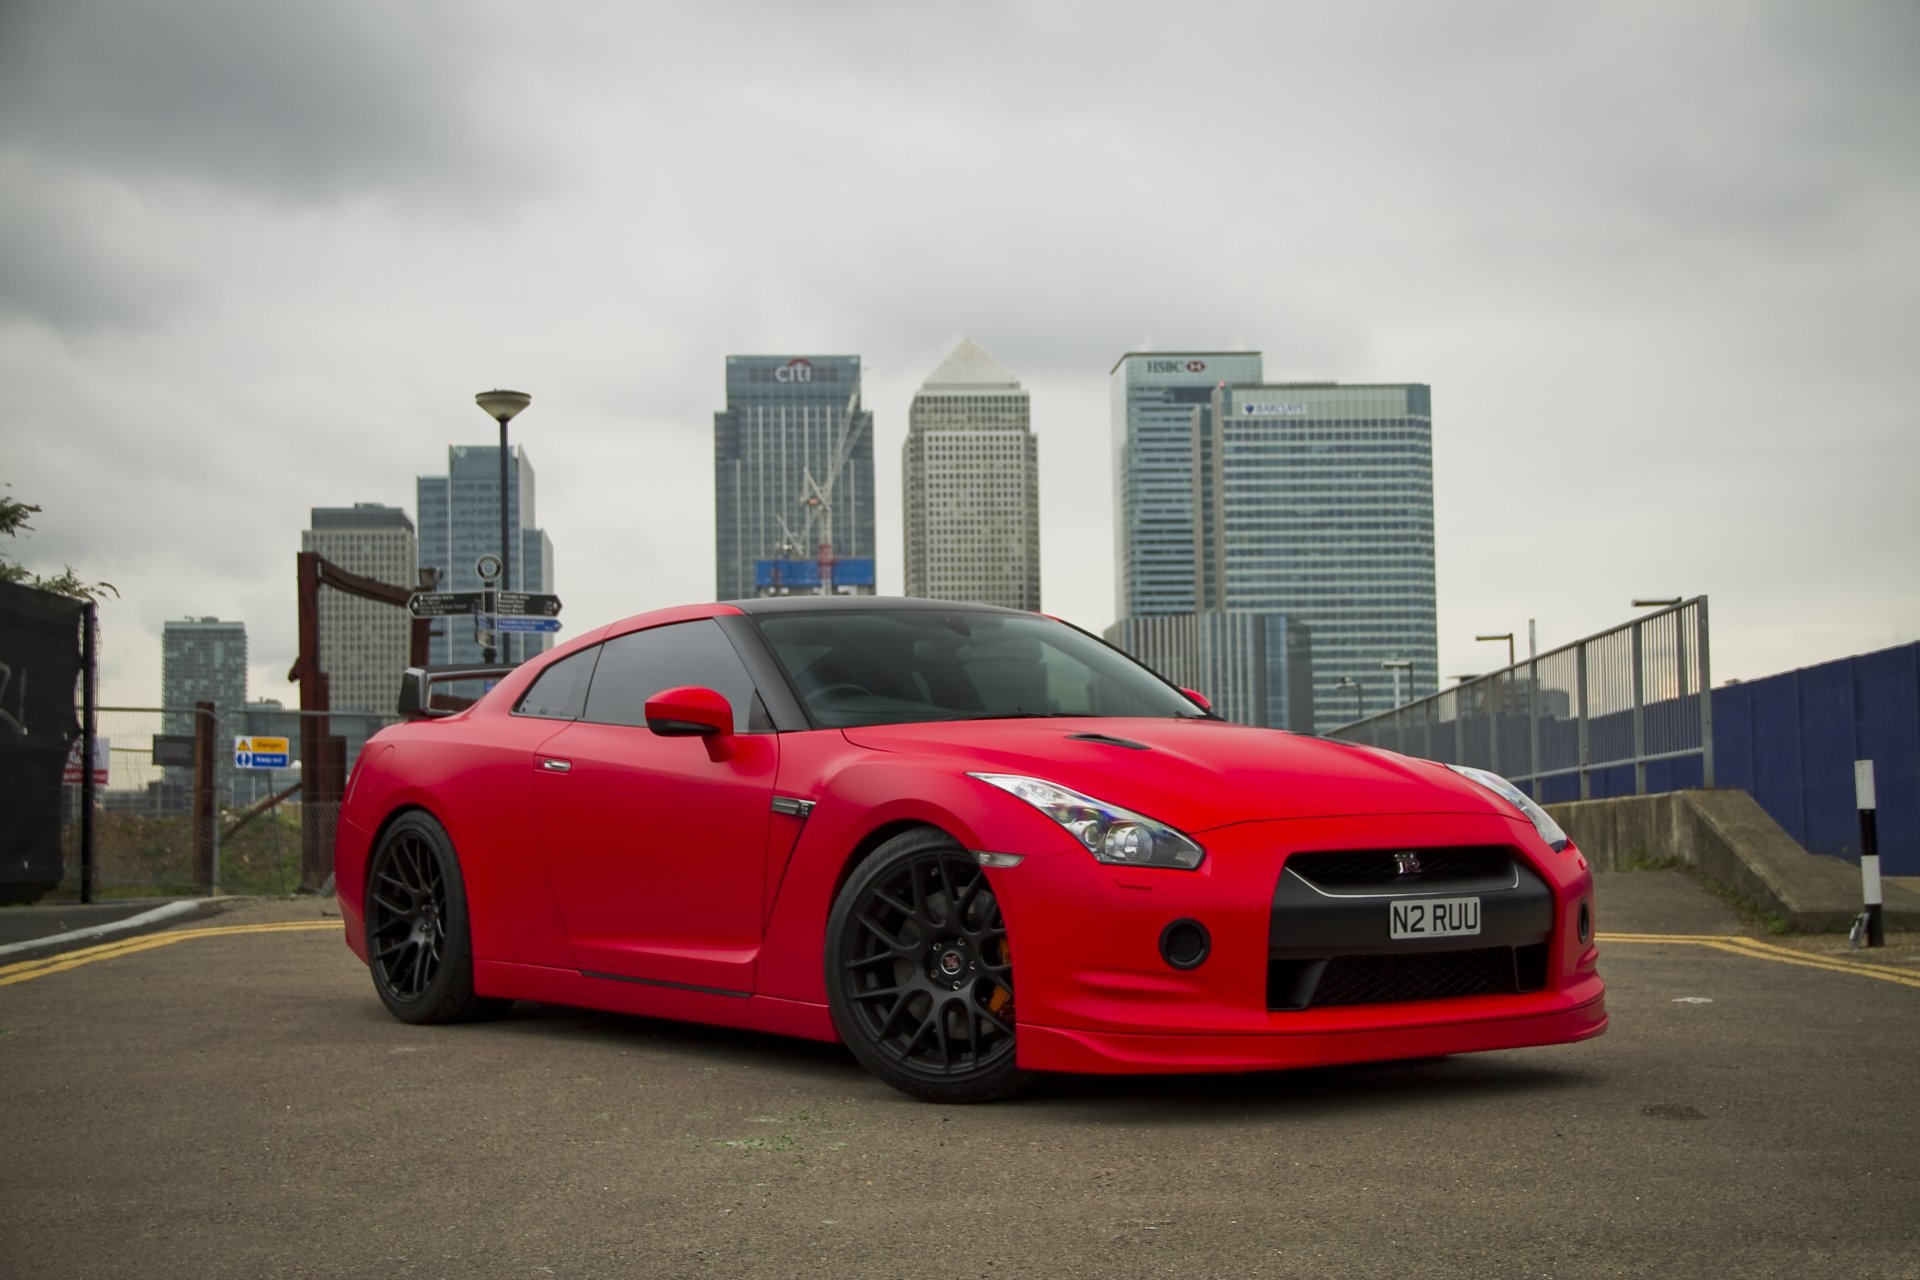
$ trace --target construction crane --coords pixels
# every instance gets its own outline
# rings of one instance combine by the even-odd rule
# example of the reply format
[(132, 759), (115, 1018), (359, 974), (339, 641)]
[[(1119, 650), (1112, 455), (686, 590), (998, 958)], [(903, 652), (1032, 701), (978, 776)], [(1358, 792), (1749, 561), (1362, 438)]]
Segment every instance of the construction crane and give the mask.
[(803, 468), (804, 491), (802, 498), (806, 519), (803, 527), (807, 545), (816, 547), (821, 595), (833, 594), (833, 570), (837, 560), (833, 552), (832, 497), (835, 486), (851, 459), (856, 442), (854, 425), (858, 418), (858, 391), (850, 394), (828, 472), (823, 482), (816, 478), (810, 467)]

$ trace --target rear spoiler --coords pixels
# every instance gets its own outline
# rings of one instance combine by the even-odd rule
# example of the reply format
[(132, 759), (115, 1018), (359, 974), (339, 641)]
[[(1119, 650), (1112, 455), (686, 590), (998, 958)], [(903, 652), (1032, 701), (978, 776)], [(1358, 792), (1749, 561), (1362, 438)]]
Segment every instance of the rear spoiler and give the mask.
[(466, 664), (452, 666), (410, 667), (404, 670), (396, 709), (401, 717), (411, 720), (450, 715), (474, 705), (479, 699), (480, 693), (469, 695), (448, 691), (434, 692), (434, 686), (462, 682), (485, 681), (481, 694), (501, 677), (514, 670), (514, 665), (485, 665)]

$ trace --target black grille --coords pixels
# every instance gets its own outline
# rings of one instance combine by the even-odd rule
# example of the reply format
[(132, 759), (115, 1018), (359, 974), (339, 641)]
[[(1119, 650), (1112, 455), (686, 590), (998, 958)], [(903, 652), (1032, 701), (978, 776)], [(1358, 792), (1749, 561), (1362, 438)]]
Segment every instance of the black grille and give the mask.
[[(1330, 889), (1391, 885), (1431, 887), (1449, 882), (1508, 877), (1512, 863), (1512, 853), (1501, 847), (1451, 847), (1399, 850), (1327, 852), (1296, 854), (1287, 859), (1286, 866), (1317, 886)], [(1401, 873), (1401, 855), (1412, 854), (1420, 867), (1416, 874)]]
[(1546, 985), (1546, 944), (1386, 955), (1337, 956), (1327, 960), (1274, 960), (1269, 965), (1269, 1008), (1282, 1009), (1391, 1003), (1537, 991)]

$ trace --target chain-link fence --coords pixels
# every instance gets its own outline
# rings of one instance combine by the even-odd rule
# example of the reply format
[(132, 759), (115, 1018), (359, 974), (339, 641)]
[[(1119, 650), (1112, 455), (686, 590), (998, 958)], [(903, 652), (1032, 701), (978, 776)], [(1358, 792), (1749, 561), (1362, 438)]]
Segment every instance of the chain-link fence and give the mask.
[(1545, 802), (1714, 785), (1707, 600), (1703, 595), (1439, 693), (1331, 731), (1327, 737), (1378, 746), (1427, 759), (1486, 768), (1505, 776)]
[[(221, 709), (207, 704), (191, 708), (100, 707), (96, 713), (92, 884), (95, 896), (103, 898), (214, 893), (281, 894), (318, 889), (329, 876), (341, 785), (368, 737), (397, 718), (390, 714), (351, 712), (313, 713), (264, 707)], [(45, 897), (72, 901), (82, 895), (82, 789), (76, 764), (62, 782), (62, 879)], [(307, 798), (307, 756), (316, 749), (334, 764), (318, 772), (331, 781)]]

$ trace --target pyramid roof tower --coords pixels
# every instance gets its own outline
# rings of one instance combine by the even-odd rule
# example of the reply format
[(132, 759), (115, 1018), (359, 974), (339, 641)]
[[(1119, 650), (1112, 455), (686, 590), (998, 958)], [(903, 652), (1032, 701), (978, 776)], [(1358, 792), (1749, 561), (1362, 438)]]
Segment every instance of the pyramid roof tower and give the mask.
[(982, 347), (969, 338), (963, 338), (956, 348), (923, 384), (923, 389), (931, 391), (975, 391), (1017, 389), (1021, 386), (1012, 373)]

